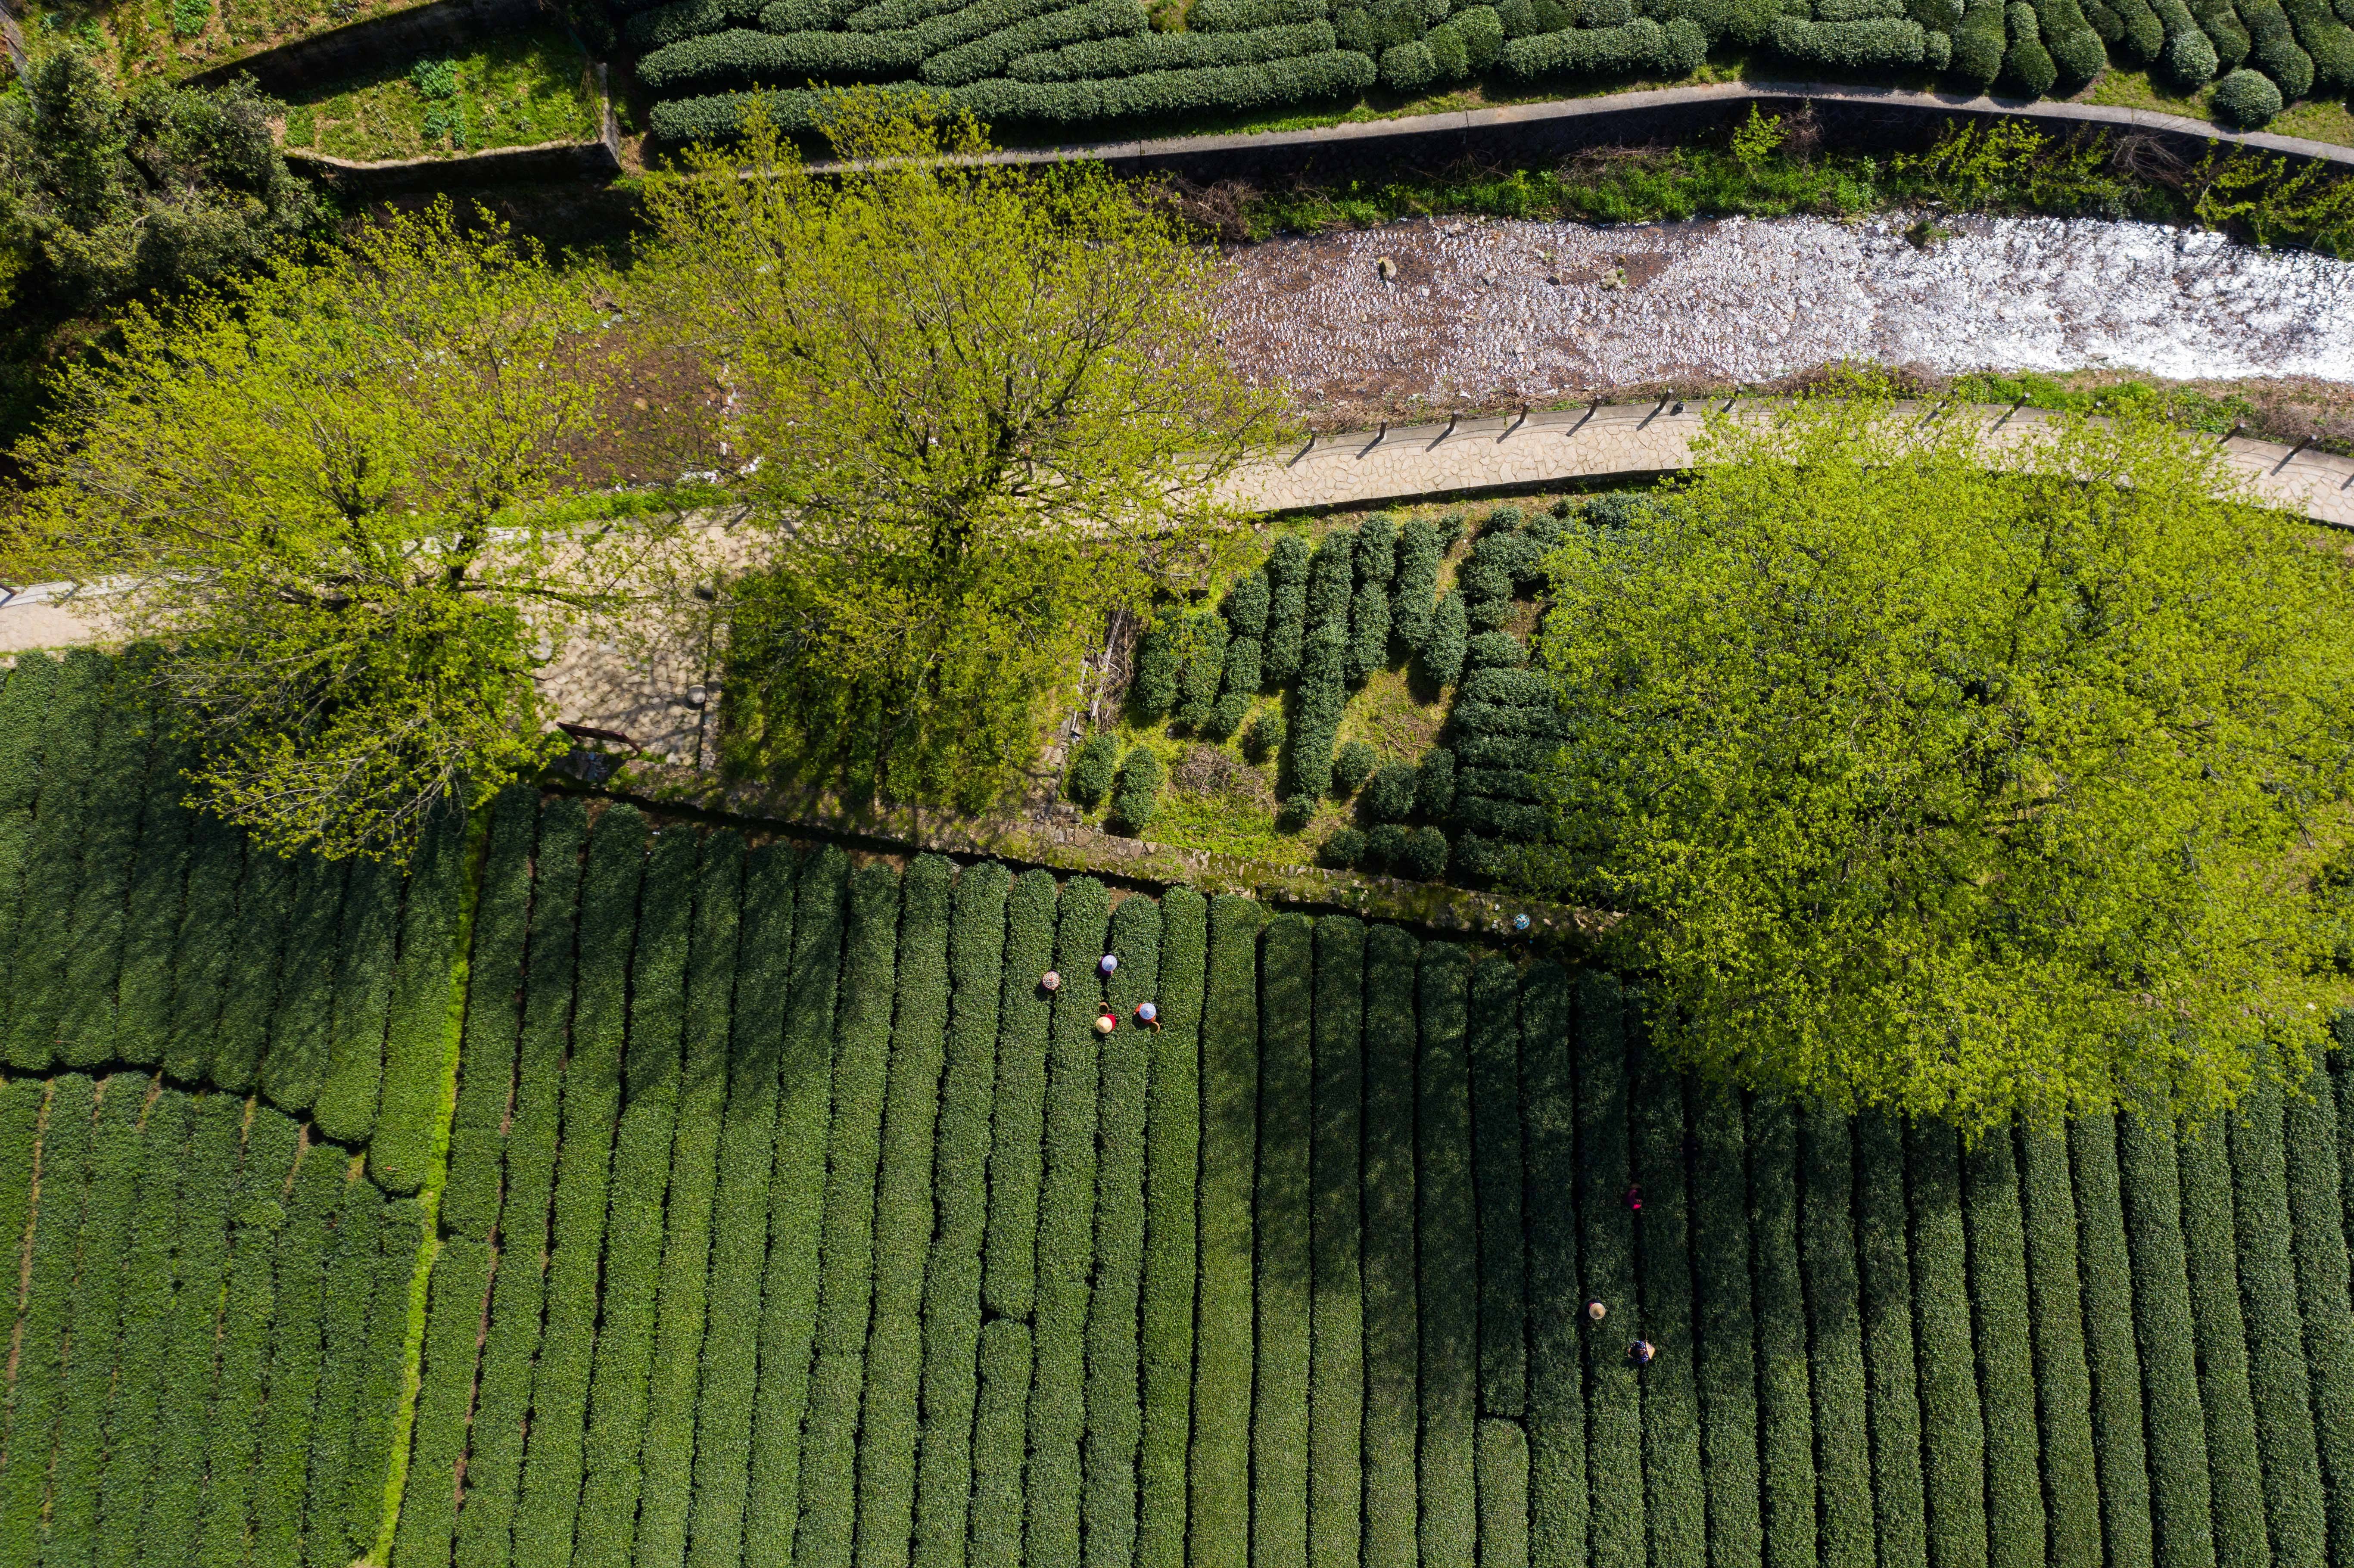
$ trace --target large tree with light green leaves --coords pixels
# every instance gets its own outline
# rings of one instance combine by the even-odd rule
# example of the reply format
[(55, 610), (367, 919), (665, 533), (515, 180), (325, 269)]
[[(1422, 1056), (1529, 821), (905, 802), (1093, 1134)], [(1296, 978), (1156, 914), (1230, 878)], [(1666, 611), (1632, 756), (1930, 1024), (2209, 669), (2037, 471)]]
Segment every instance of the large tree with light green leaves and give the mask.
[(30, 484), (5, 514), (0, 553), (15, 572), (100, 580), (126, 632), (165, 643), (157, 673), (198, 744), (191, 781), (213, 807), (279, 847), (403, 856), (439, 801), (477, 804), (506, 779), (532, 772), (562, 744), (534, 678), (550, 651), (587, 621), (606, 622), (630, 609), (672, 531), (646, 524), (613, 532), (552, 522), (541, 504), (565, 489), (594, 396), (578, 363), (598, 322), (586, 276), (564, 273), (495, 228), (463, 232), (442, 205), (362, 228), (347, 247), (315, 260), (281, 260), (253, 278), (124, 315), (118, 342), (75, 364), (57, 383), (55, 417), (16, 453)]
[(641, 297), (683, 341), (699, 343), (734, 391), (734, 431), (774, 554), (739, 585), (727, 713), (736, 762), (908, 800), (983, 807), (1033, 757), (1047, 697), (1066, 687), (1118, 606), (1148, 604), (1157, 588), (1201, 583), (1226, 532), (1209, 488), (1254, 443), (1275, 436), (1278, 399), (1238, 380), (1217, 343), (1209, 307), (1215, 259), (1134, 187), (1086, 163), (1031, 170), (970, 161), (988, 149), (978, 126), (869, 91), (840, 94), (825, 122), (839, 164), (816, 170), (765, 128), (726, 153), (698, 153), (647, 193), (659, 239), (640, 273)]
[(1547, 775), (1557, 832), (1522, 866), (1532, 885), (1622, 911), (1608, 938), (1620, 960), (1649, 974), (1651, 1027), (1678, 1056), (1754, 1086), (1986, 1128), (2006, 1119), (2152, 1103), (2195, 1119), (2218, 1111), (2260, 1077), (2300, 1081), (2333, 1011), (2349, 1000), (2342, 901), (2354, 745), (2354, 596), (2345, 540), (2255, 503), (2232, 485), (2210, 442), (2147, 423), (2062, 421), (2023, 439), (1998, 471), (1975, 425), (1907, 418), (1869, 392), (1711, 424), (1696, 477), (1664, 488), (1623, 527), (1583, 531), (1556, 555), (1543, 648), (1566, 717), (1566, 740)]

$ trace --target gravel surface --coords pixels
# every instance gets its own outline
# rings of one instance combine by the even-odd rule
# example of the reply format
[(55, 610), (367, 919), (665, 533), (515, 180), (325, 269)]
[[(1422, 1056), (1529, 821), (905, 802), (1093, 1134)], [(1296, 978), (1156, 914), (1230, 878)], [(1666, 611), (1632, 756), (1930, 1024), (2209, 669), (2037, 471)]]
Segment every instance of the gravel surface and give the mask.
[(1850, 227), (1818, 219), (1715, 220), (1618, 228), (1516, 221), (1426, 220), (1234, 248), (1218, 295), (1227, 344), (1247, 376), (1288, 386), (1302, 403), (1327, 415), (1545, 403), (1674, 383), (1764, 383), (1845, 358), (1934, 371), (2113, 369), (2181, 378), (2303, 376), (2354, 383), (2354, 263), (2235, 244), (2218, 235), (2162, 226), (2082, 219), (1946, 218), (1952, 236), (1925, 247), (1906, 238), (1912, 217), (1896, 214)]

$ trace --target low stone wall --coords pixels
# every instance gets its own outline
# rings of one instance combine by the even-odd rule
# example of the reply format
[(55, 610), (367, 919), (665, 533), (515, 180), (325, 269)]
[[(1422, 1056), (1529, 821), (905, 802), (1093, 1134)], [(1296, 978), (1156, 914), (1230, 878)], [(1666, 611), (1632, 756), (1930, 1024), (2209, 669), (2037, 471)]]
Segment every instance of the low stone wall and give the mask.
[(327, 83), (397, 60), (522, 29), (555, 15), (538, 0), (431, 0), (425, 4), (371, 16), (327, 32), (313, 35), (195, 73), (186, 79), (194, 85), (217, 86), (240, 74), (251, 74), (264, 91), (281, 96)]

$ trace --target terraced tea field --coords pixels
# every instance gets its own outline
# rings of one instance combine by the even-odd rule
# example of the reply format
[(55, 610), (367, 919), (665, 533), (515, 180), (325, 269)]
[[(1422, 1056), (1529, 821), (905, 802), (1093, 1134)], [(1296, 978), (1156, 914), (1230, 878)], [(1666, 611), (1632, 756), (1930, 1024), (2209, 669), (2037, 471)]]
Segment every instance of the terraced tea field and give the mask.
[(2354, 1553), (2354, 1321), (2348, 1284), (2349, 1082), (2333, 1073), (2190, 1140), (2125, 1117), (1961, 1146), (1949, 1132), (1740, 1098), (1680, 1078), (1639, 1044), (1640, 997), (1611, 977), (1357, 920), (918, 856), (903, 866), (515, 790), (398, 887), (246, 853), (147, 782), (165, 748), (106, 696), (114, 667), (84, 655), (0, 687), (0, 871), (9, 909), (10, 1077), (0, 1090), (0, 1213), (24, 1237), (0, 1472), (0, 1562), (467, 1564), (2338, 1564)]

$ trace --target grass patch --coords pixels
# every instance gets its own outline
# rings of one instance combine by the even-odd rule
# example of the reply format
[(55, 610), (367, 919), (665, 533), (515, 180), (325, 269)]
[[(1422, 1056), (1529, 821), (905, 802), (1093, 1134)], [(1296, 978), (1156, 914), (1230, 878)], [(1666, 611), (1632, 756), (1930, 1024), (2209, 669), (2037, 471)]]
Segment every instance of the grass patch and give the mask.
[(588, 60), (561, 27), (543, 27), (493, 40), (465, 53), (389, 65), (289, 101), (282, 139), (287, 149), (363, 162), (416, 158), (590, 139), (598, 132), (599, 112)]

